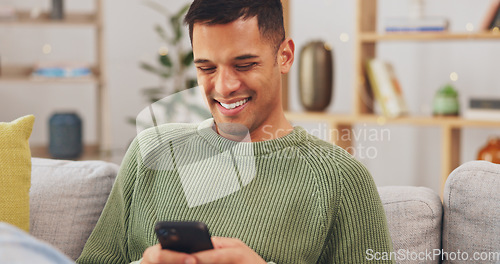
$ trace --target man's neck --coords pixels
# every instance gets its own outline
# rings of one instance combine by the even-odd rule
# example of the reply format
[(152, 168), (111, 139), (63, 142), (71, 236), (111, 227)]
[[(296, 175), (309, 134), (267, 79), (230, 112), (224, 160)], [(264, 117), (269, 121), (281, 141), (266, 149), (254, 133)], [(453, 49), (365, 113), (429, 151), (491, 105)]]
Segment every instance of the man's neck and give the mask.
[(272, 122), (272, 124), (267, 124), (263, 125), (258, 128), (251, 131), (241, 125), (237, 124), (223, 124), (221, 127), (214, 123), (214, 129), (217, 133), (223, 137), (233, 141), (242, 142), (258, 142), (271, 140), (283, 137), (291, 133), (294, 128), (284, 116), (276, 122)]

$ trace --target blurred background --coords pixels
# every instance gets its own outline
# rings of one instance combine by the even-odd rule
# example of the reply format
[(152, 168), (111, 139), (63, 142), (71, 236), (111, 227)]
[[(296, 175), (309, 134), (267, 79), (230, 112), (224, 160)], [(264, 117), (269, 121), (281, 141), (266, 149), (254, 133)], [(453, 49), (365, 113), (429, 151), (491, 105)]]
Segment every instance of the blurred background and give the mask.
[[(53, 1), (29, 0), (0, 0), (3, 17), (0, 24), (0, 121), (11, 121), (22, 115), (33, 114), (37, 117), (30, 141), (31, 146), (47, 146), (49, 142), (49, 119), (55, 112), (76, 112), (82, 120), (84, 145), (94, 145), (106, 138), (105, 152), (113, 156), (113, 161), (119, 163), (128, 145), (136, 134), (136, 127), (129, 121), (150, 104), (150, 97), (144, 95), (145, 88), (169, 84), (164, 78), (141, 67), (141, 62), (157, 66), (159, 54), (170, 48), (155, 28), (158, 24), (168, 29), (170, 22), (165, 13), (175, 14), (191, 1), (175, 0), (157, 1), (157, 8), (152, 8), (151, 2), (135, 0), (125, 1), (113, 0), (87, 1), (63, 0), (66, 19), (71, 19), (70, 14), (93, 14), (102, 7), (102, 21), (85, 24), (61, 22), (55, 26), (48, 26), (38, 19), (53, 8)], [(431, 116), (435, 93), (446, 84), (451, 84), (457, 90), (462, 112), (471, 97), (500, 98), (500, 82), (497, 71), (500, 58), (499, 38), (482, 40), (435, 41), (429, 42), (407, 41), (385, 42), (377, 44), (377, 57), (389, 62), (393, 65), (411, 115)], [(288, 100), (290, 112), (305, 112), (299, 98), (298, 67), (298, 53), (309, 41), (319, 40), (328, 43), (332, 50), (335, 73), (332, 100), (325, 113), (351, 114), (356, 74), (356, 40), (357, 2), (348, 0), (288, 0), (289, 34), (296, 42), (296, 63), (289, 75)], [(441, 131), (439, 127), (389, 124), (382, 126), (360, 122), (352, 127), (361, 134), (355, 144), (366, 149), (355, 154), (369, 169), (378, 185), (408, 185), (427, 186), (439, 192), (441, 186)], [(493, 0), (435, 0), (421, 2), (425, 16), (447, 18), (450, 32), (477, 32)], [(100, 74), (89, 79), (81, 78), (75, 81), (41, 81), (30, 74), (27, 78), (12, 78), (7, 74), (15, 68), (29, 69), (49, 63), (62, 63), (70, 65), (103, 66)], [(491, 136), (500, 136), (499, 126), (490, 128), (470, 127), (461, 130), (460, 163), (476, 159), (479, 150)], [(384, 32), (385, 19), (391, 17), (408, 17), (415, 5), (413, 0), (379, 0), (376, 7), (377, 19), (377, 32)], [(328, 135), (323, 132), (328, 126), (318, 122), (293, 122), (328, 140)], [(25, 11), (31, 23), (12, 23), (22, 17), (9, 18), (8, 13), (12, 9)], [(96, 86), (106, 90), (106, 98), (102, 98)], [(180, 45), (189, 48), (189, 38), (184, 38)], [(194, 74), (192, 66), (186, 70), (188, 75)]]

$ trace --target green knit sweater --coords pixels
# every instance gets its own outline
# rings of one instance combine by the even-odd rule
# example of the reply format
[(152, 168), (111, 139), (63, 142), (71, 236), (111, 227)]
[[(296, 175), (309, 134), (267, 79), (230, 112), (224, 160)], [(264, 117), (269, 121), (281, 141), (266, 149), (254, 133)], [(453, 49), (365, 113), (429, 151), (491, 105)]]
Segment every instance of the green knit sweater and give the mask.
[(162, 220), (178, 221), (191, 220), (206, 222), (212, 236), (232, 237), (239, 238), (267, 261), (280, 264), (301, 263), (365, 263), (368, 249), (378, 252), (390, 252), (392, 248), (383, 208), (373, 180), (366, 169), (343, 149), (309, 135), (304, 129), (297, 127), (287, 136), (267, 141), (250, 143), (240, 143), (228, 140), (220, 136), (212, 129), (213, 120), (209, 119), (199, 125), (165, 125), (145, 131), (137, 136), (127, 152), (106, 206), (77, 263), (119, 264), (140, 260), (145, 249), (158, 243), (154, 231), (155, 222)]

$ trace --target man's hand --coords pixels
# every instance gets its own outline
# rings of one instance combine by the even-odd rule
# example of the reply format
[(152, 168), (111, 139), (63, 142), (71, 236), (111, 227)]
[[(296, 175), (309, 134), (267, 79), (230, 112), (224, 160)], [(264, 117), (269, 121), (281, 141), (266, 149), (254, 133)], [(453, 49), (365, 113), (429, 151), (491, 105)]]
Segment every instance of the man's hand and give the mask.
[(208, 250), (199, 252), (192, 255), (192, 256), (196, 257), (196, 264), (209, 264), (213, 263), (222, 264), (230, 264), (234, 263), (245, 264), (257, 264), (261, 263), (265, 264), (266, 262), (255, 252), (240, 240), (239, 239), (218, 237), (212, 237), (212, 242), (215, 250)]
[(147, 248), (143, 255), (143, 259), (141, 264), (208, 264), (212, 263), (223, 264), (231, 264), (235, 263), (244, 264), (253, 264), (266, 263), (260, 256), (240, 240), (232, 238), (212, 237), (212, 241), (214, 248), (213, 250), (208, 250), (196, 253), (191, 255), (183, 253), (167, 250), (162, 250), (160, 244)]
[(167, 250), (162, 250), (161, 245), (157, 243), (157, 245), (150, 247), (145, 250), (141, 264), (193, 264), (197, 263), (195, 258), (188, 254)]

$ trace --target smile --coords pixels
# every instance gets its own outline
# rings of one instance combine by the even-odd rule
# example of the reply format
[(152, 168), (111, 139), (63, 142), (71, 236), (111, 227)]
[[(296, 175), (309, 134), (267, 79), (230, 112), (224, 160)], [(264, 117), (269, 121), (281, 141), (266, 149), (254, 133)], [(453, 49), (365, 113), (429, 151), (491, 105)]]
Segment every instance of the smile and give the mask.
[(236, 108), (242, 105), (243, 105), (249, 101), (249, 99), (247, 98), (245, 99), (244, 99), (240, 101), (230, 104), (225, 104), (221, 102), (218, 103), (223, 107), (228, 110), (231, 110)]

